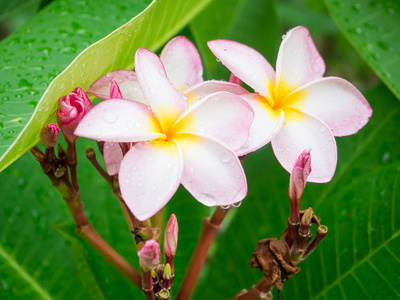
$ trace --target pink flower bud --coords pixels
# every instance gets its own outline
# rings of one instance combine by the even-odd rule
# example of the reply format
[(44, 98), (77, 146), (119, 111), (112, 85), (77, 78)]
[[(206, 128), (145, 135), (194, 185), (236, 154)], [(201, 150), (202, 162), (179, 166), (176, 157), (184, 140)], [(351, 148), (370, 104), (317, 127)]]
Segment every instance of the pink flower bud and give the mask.
[(87, 95), (82, 89), (78, 87), (74, 91), (74, 92), (60, 98), (59, 101), (59, 109), (57, 112), (57, 120), (61, 130), (67, 140), (72, 143), (78, 138), (74, 133), (77, 126), (82, 119), (85, 114), (93, 107)]
[(176, 214), (172, 214), (167, 224), (165, 232), (164, 247), (164, 254), (167, 256), (172, 257), (170, 256), (175, 256), (176, 252), (178, 236), (178, 226), (177, 219), (175, 215)]
[(51, 148), (55, 146), (58, 140), (59, 130), (58, 126), (56, 124), (48, 123), (50, 124), (46, 124), (42, 129), (40, 135), (41, 141), (46, 148)]
[(290, 178), (289, 190), (290, 208), (290, 215), (289, 219), (292, 224), (300, 223), (299, 203), (309, 175), (311, 171), (311, 157), (310, 153), (311, 149), (305, 149), (300, 155), (296, 161), (293, 168)]
[(292, 172), (290, 177), (289, 194), (290, 199), (293, 200), (300, 201), (301, 196), (305, 187), (308, 177), (311, 172), (311, 157), (310, 153), (311, 149), (305, 149), (300, 155), (296, 161)]
[(122, 94), (118, 85), (116, 81), (112, 81), (110, 88), (110, 99), (123, 99)]
[(144, 245), (142, 249), (138, 251), (139, 261), (141, 269), (145, 272), (149, 272), (157, 267), (160, 263), (160, 256), (161, 258), (160, 248), (159, 244), (154, 240), (147, 240)]

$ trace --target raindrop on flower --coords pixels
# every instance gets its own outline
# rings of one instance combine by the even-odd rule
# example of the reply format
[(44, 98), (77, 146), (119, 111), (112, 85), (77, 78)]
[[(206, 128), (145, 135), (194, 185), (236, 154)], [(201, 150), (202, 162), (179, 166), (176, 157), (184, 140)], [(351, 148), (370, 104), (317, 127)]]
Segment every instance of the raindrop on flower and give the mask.
[(228, 163), (230, 161), (231, 157), (229, 154), (230, 153), (223, 153), (222, 155), (221, 153), (220, 160), (224, 163)]
[(112, 112), (108, 112), (104, 115), (104, 119), (106, 123), (111, 124), (115, 123), (117, 121), (118, 117), (118, 115), (116, 113)]
[(242, 202), (243, 201), (238, 201), (240, 202), (233, 203), (232, 206), (237, 208), (237, 207), (241, 206)]

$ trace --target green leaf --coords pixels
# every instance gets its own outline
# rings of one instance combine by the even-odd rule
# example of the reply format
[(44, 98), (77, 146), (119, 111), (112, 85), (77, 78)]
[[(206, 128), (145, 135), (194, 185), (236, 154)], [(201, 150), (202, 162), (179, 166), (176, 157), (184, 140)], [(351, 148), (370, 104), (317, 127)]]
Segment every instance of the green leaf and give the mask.
[(97, 280), (96, 275), (94, 271), (91, 267), (92, 261), (92, 257), (89, 256), (88, 251), (84, 248), (88, 245), (78, 237), (75, 233), (75, 225), (63, 223), (55, 225), (55, 229), (61, 234), (65, 236), (71, 243), (73, 256), (76, 268), (76, 273), (80, 280), (83, 286), (90, 298), (94, 300), (99, 299), (106, 299), (102, 290), (102, 288)]
[[(59, 98), (79, 86), (85, 90), (98, 78), (111, 70), (132, 68), (134, 54), (139, 47), (156, 50), (193, 18), (210, 0), (197, 1), (193, 0), (167, 0), (153, 1), (146, 10), (95, 44), (88, 46), (126, 21), (130, 17), (140, 12), (148, 2), (147, 0), (132, 0), (121, 3), (100, 2), (93, 0), (81, 1), (77, 0), (65, 2), (60, 0), (49, 5), (29, 22), (0, 43), (0, 52), (3, 58), (0, 62), (1, 77), (0, 96), (0, 170), (2, 170), (36, 144), (39, 140), (39, 133), (44, 124), (53, 121)], [(88, 48), (76, 57), (74, 57), (87, 46)]]
[(230, 73), (222, 64), (217, 62), (216, 58), (208, 48), (206, 42), (215, 39), (228, 39), (237, 41), (243, 43), (256, 49), (264, 55), (271, 62), (275, 62), (278, 45), (279, 26), (276, 15), (274, 1), (270, 0), (255, 0), (251, 1), (239, 0), (215, 0), (201, 13), (198, 15), (190, 25), (190, 29), (197, 43), (198, 48), (203, 60), (205, 71), (209, 78), (228, 80)]
[[(8, 197), (3, 197), (0, 202), (0, 299), (86, 299), (103, 294), (104, 299), (117, 299), (140, 298), (141, 292), (84, 241), (73, 233), (73, 225), (55, 225), (73, 221), (67, 206), (62, 198), (45, 175), (41, 174), (40, 165), (28, 153), (0, 174), (1, 190)], [(94, 141), (78, 139), (78, 176), (80, 184), (81, 198), (85, 205), (85, 212), (96, 231), (118, 252), (138, 269), (138, 264), (136, 250), (118, 201), (114, 198), (109, 187), (85, 157), (84, 149), (96, 146)], [(65, 235), (60, 235), (60, 230)]]
[(325, 0), (334, 20), (342, 32), (394, 94), (400, 99), (400, 84), (398, 79), (400, 78), (400, 70), (398, 67), (400, 63), (400, 40), (397, 38), (400, 25), (400, 2), (396, 0), (372, 0), (348, 0), (344, 1), (334, 0)]
[[(327, 237), (305, 262), (300, 264), (301, 272), (285, 283), (282, 295), (282, 299), (393, 299), (400, 296), (400, 280), (396, 272), (400, 267), (400, 220), (397, 215), (400, 205), (399, 185), (400, 181), (400, 140), (399, 136), (400, 124), (400, 106), (393, 95), (385, 87), (381, 86), (366, 95), (374, 111), (371, 121), (356, 135), (341, 138), (337, 138), (338, 148), (338, 165), (336, 173), (332, 181), (326, 184), (307, 184), (301, 203), (301, 210), (311, 206), (316, 214), (329, 229)], [(233, 218), (227, 231), (220, 238), (215, 255), (211, 259), (206, 278), (196, 289), (196, 299), (231, 298), (244, 288), (249, 289), (261, 279), (262, 275), (259, 271), (250, 269), (248, 263), (259, 239), (275, 237), (279, 238), (286, 225), (289, 212), (289, 203), (287, 193), (289, 174), (281, 168), (269, 146), (246, 157), (244, 163), (249, 185), (249, 193), (240, 208), (233, 210)]]

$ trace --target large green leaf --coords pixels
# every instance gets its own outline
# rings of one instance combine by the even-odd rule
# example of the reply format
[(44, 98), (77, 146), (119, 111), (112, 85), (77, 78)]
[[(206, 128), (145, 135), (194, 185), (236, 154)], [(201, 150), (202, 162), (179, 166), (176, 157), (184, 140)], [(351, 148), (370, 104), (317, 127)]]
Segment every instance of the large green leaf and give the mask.
[[(107, 299), (124, 299), (140, 297), (141, 292), (118, 272), (109, 263), (77, 236), (73, 232), (72, 218), (66, 205), (59, 194), (51, 185), (49, 180), (40, 171), (40, 166), (28, 152), (9, 168), (0, 174), (1, 190), (2, 196), (0, 204), (0, 299), (88, 299), (101, 295)], [(84, 148), (96, 146), (94, 141), (78, 140), (78, 170), (81, 194), (87, 216), (98, 233), (124, 257), (138, 268), (136, 250), (118, 202), (113, 196), (109, 187), (84, 156)], [(71, 221), (70, 225), (57, 225)], [(64, 236), (57, 233), (62, 232)]]
[[(288, 299), (393, 299), (400, 296), (400, 281), (397, 271), (400, 266), (400, 220), (397, 215), (400, 204), (400, 196), (398, 188), (400, 181), (400, 106), (392, 94), (382, 86), (370, 93), (366, 94), (374, 111), (371, 121), (356, 135), (337, 139), (338, 145), (338, 167), (332, 182), (325, 184), (308, 184), (301, 203), (303, 209), (311, 206), (329, 229), (328, 235), (315, 252), (304, 262), (299, 265), (303, 270), (285, 283), (282, 298)], [(248, 263), (258, 240), (270, 237), (278, 237), (286, 226), (289, 210), (287, 191), (289, 176), (276, 161), (269, 146), (264, 149), (248, 156), (244, 162), (249, 184), (249, 193), (240, 208), (236, 210), (228, 231), (224, 233), (217, 245), (218, 249), (209, 266), (210, 271), (197, 289), (196, 299), (231, 298), (243, 288), (249, 288), (261, 279), (260, 271), (249, 269)]]
[(400, 1), (394, 0), (326, 0), (329, 9), (334, 20), (343, 33), (357, 50), (398, 98), (400, 99), (400, 67), (400, 41), (398, 38), (398, 28), (400, 28)]
[[(38, 142), (40, 130), (46, 122), (53, 121), (59, 98), (73, 90), (77, 86), (86, 89), (99, 77), (112, 70), (133, 67), (135, 51), (140, 47), (156, 50), (195, 16), (211, 0), (167, 0), (153, 1), (146, 10), (98, 42), (88, 47), (92, 43), (122, 24), (129, 18), (139, 13), (149, 0), (133, 0), (122, 3), (117, 1), (113, 3), (93, 0), (83, 1), (60, 1), (51, 4), (23, 27), (0, 43), (0, 52), (3, 58), (0, 62), (1, 101), (0, 106), (0, 171), (6, 167)], [(87, 46), (88, 48), (76, 57), (74, 57)]]

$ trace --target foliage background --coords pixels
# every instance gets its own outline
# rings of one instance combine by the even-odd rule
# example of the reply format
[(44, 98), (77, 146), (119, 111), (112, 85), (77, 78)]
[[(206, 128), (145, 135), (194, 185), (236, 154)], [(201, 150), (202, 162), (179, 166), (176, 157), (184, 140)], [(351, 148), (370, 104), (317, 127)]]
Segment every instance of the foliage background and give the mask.
[[(158, 1), (168, 6), (160, 19), (150, 15), (142, 20), (154, 29), (167, 27), (158, 31), (163, 38), (142, 42), (155, 51), (179, 30), (195, 42), (203, 58), (206, 78), (228, 79), (229, 74), (206, 47), (206, 40), (221, 38), (237, 40), (256, 48), (274, 65), (282, 34), (294, 26), (303, 25), (309, 29), (327, 65), (327, 74), (346, 78), (362, 91), (374, 110), (371, 120), (356, 136), (338, 138), (338, 168), (332, 181), (327, 184), (308, 184), (301, 204), (302, 208), (311, 207), (329, 229), (329, 234), (318, 249), (301, 265), (302, 271), (285, 284), (282, 299), (400, 299), (400, 248), (399, 189), (400, 151), (400, 79), (400, 38), (400, 4), (394, 0), (283, 0), (216, 0), (211, 1), (197, 1), (193, 8), (181, 8), (178, 1)], [(73, 224), (67, 208), (31, 156), (25, 154), (0, 174), (0, 299), (111, 299), (140, 298), (138, 291), (73, 233)], [(119, 1), (91, 1), (87, 0), (61, 1), (0, 1), (0, 18), (3, 36), (12, 31), (0, 44), (0, 144), (8, 148), (27, 123), (40, 99), (53, 79), (67, 67), (81, 51), (131, 19), (151, 2), (143, 0)], [(193, 299), (225, 299), (233, 296), (242, 288), (249, 288), (261, 278), (259, 271), (248, 269), (248, 262), (258, 240), (269, 237), (279, 237), (285, 226), (289, 208), (287, 193), (289, 176), (276, 161), (270, 145), (245, 157), (244, 165), (249, 185), (249, 194), (240, 207), (231, 212), (215, 244), (195, 292)], [(84, 158), (84, 148), (95, 146), (91, 140), (78, 139), (80, 154), (78, 167), (82, 196), (87, 214), (97, 231), (129, 261), (138, 265), (133, 243), (118, 204), (101, 178)], [(181, 187), (167, 207), (167, 213), (176, 212), (180, 227), (176, 269), (175, 293), (195, 245), (201, 226), (201, 219), (212, 212), (195, 201)], [(116, 50), (115, 61), (122, 60), (121, 64), (133, 65), (123, 47)], [(85, 84), (90, 78), (73, 73), (76, 85)], [(181, 23), (168, 22), (179, 12), (185, 17)], [(137, 35), (148, 33), (140, 23), (136, 23)], [(52, 93), (60, 92), (60, 86), (54, 85), (50, 87)], [(42, 36), (45, 29), (53, 30), (53, 36)], [(41, 50), (29, 55), (32, 45)], [(15, 158), (24, 153), (16, 149)]]

